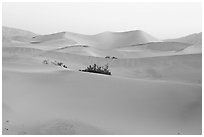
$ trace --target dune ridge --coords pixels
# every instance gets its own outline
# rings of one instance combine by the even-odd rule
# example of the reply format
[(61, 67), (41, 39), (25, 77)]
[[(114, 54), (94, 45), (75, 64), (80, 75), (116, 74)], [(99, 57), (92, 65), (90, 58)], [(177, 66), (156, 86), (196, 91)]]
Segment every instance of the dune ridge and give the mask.
[(155, 41), (159, 41), (159, 40), (148, 34), (140, 30), (134, 30), (136, 31), (122, 32), (105, 32), (93, 35), (88, 35), (80, 34), (69, 32), (63, 32), (47, 35), (37, 36), (32, 39), (32, 42), (41, 43), (45, 41), (49, 41), (49, 40), (53, 41), (59, 39), (59, 38), (63, 39), (67, 39), (70, 41), (74, 41), (74, 42), (70, 44), (79, 44), (92, 46), (97, 48), (106, 49), (111, 49), (128, 45), (135, 44), (139, 44), (151, 42)]
[(202, 45), (202, 32), (198, 33), (196, 33), (185, 36), (179, 38), (173, 39), (167, 39), (164, 41), (169, 41), (180, 42), (187, 43), (195, 45), (196, 44)]

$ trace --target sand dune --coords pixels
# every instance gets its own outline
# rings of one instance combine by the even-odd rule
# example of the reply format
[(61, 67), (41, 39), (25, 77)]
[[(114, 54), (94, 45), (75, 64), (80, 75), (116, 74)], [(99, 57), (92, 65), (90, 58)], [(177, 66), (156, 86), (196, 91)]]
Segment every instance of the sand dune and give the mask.
[[(163, 42), (144, 32), (140, 30), (131, 31), (123, 32), (105, 32), (94, 35), (86, 35), (69, 32), (61, 32), (52, 34), (42, 35), (37, 35), (33, 33), (26, 31), (5, 27), (3, 27), (3, 46), (12, 46), (16, 47), (17, 46), (35, 48), (43, 50), (56, 50), (59, 52), (75, 54), (80, 55), (92, 56), (101, 57), (110, 56), (114, 56), (122, 58), (130, 58), (147, 57), (156, 56), (173, 55), (180, 54), (200, 53), (199, 48), (187, 48), (192, 45), (192, 43), (174, 42), (178, 40), (172, 40), (169, 42)], [(194, 43), (198, 43), (195, 45), (200, 45), (200, 37), (201, 33), (199, 34), (194, 34), (184, 38), (188, 39)], [(84, 45), (90, 48), (83, 47), (79, 47), (79, 45)], [(176, 53), (181, 51), (181, 53)]]
[(159, 40), (148, 34), (142, 31), (138, 30), (134, 31), (124, 32), (106, 32), (94, 35), (85, 35), (74, 33), (69, 32), (65, 32), (48, 35), (37, 36), (32, 39), (32, 42), (41, 43), (47, 41), (54, 41), (60, 38), (68, 39), (71, 42), (68, 44), (75, 44), (75, 42), (78, 44), (93, 46), (93, 47), (101, 49), (111, 49), (119, 47), (121, 47), (134, 44), (139, 44), (146, 43), (154, 41), (159, 41)]
[(37, 64), (42, 64), (42, 61), (46, 59), (60, 61), (66, 64), (70, 68), (76, 70), (83, 69), (90, 65), (95, 63), (101, 65), (109, 64), (111, 71), (114, 76), (118, 76), (135, 78), (146, 79), (155, 79), (162, 80), (183, 82), (192, 83), (201, 83), (202, 81), (202, 54), (191, 54), (163, 56), (152, 57), (140, 58), (128, 58), (110, 59), (106, 59), (103, 57), (99, 57), (85, 56), (59, 52), (53, 51), (45, 51), (31, 48), (13, 47), (7, 47), (3, 49), (3, 63), (9, 60), (12, 63), (18, 62), (14, 58), (24, 60), (25, 57), (36, 60)]
[(79, 55), (92, 56), (101, 56), (103, 55), (99, 54), (96, 53), (101, 51), (97, 51), (99, 50), (85, 45), (75, 45), (73, 46), (68, 46), (60, 48), (54, 49), (52, 51), (60, 52), (65, 53), (70, 53)]
[[(119, 32), (115, 33), (111, 32), (106, 32), (94, 35), (84, 35), (68, 32), (59, 33), (47, 35), (37, 35), (29, 32), (4, 28), (3, 34), (2, 59), (2, 99), (3, 107), (2, 130), (3, 134), (28, 134), (32, 135), (73, 134), (81, 135), (88, 134), (116, 134), (120, 135), (143, 134), (202, 134), (202, 48), (198, 40), (198, 44), (175, 42), (163, 42), (156, 39), (141, 31)], [(95, 63), (100, 66), (108, 64), (112, 74), (111, 76), (77, 71)], [(50, 63), (55, 61), (64, 63), (68, 68), (66, 68)], [(111, 59), (114, 55), (118, 59)], [(105, 58), (105, 56), (110, 56), (110, 58)], [(30, 39), (35, 42), (31, 43)], [(48, 63), (44, 63), (45, 59)]]
[(198, 53), (202, 53), (202, 45), (197, 44), (199, 45), (197, 45), (196, 43), (195, 45), (189, 46), (190, 47), (183, 49), (185, 50), (180, 51), (180, 54), (187, 54)]
[(198, 33), (193, 34), (178, 38), (174, 39), (168, 39), (163, 41), (166, 41), (181, 42), (186, 43), (193, 44), (191, 45), (197, 44), (202, 45), (202, 32)]
[(198, 48), (201, 46), (195, 46), (195, 48), (194, 49), (194, 44), (192, 48), (187, 48), (192, 46), (191, 44), (175, 42), (150, 42), (152, 43), (141, 44), (123, 47), (122, 48), (110, 49), (100, 49), (92, 47), (85, 45), (86, 46), (80, 45), (67, 46), (54, 49), (52, 50), (54, 51), (79, 55), (93, 56), (98, 57), (114, 56), (120, 58), (139, 58), (146, 57), (163, 56), (172, 55), (183, 54), (188, 53), (186, 54), (195, 53), (201, 53), (201, 48)]
[(30, 42), (33, 44), (38, 44), (38, 43), (42, 45), (43, 43), (43, 45), (47, 45), (48, 43), (48, 46), (57, 46), (68, 45), (72, 45), (78, 43), (74, 41), (73, 40), (66, 37), (65, 36), (66, 32), (60, 32), (58, 33), (51, 34), (45, 35), (40, 35), (34, 36)]
[(191, 44), (186, 43), (174, 42), (153, 42), (149, 43), (135, 45), (132, 45), (128, 47), (124, 48), (121, 49), (126, 49), (133, 50), (138, 48), (139, 49), (147, 50), (160, 51), (179, 51), (184, 49), (190, 46)]
[(19, 29), (13, 28), (11, 28), (3, 26), (2, 29), (2, 42), (24, 42), (29, 43), (32, 37), (36, 35), (37, 34), (35, 34), (32, 32)]
[(155, 38), (152, 36), (143, 31), (139, 30), (134, 30), (136, 31), (120, 32), (107, 32), (101, 33), (97, 35), (93, 36), (100, 42), (99, 46), (102, 47), (102, 46), (108, 48), (115, 48), (122, 47), (134, 44), (140, 44), (152, 42), (156, 41), (160, 41), (156, 38)]
[(41, 55), (42, 58), (47, 58), (51, 57), (50, 59), (54, 58), (62, 61), (72, 68), (72, 67), (73, 66), (68, 64), (77, 63), (77, 68), (78, 68), (82, 69), (91, 64), (97, 63), (95, 64), (102, 65), (109, 64), (110, 68), (113, 73), (113, 75), (120, 76), (130, 77), (135, 78), (155, 79), (177, 81), (195, 83), (201, 83), (202, 81), (202, 62), (201, 54), (192, 54), (169, 56), (148, 57), (144, 58), (132, 58), (116, 59), (116, 60), (100, 58), (80, 56), (69, 54), (62, 54), (51, 52), (47, 52)]

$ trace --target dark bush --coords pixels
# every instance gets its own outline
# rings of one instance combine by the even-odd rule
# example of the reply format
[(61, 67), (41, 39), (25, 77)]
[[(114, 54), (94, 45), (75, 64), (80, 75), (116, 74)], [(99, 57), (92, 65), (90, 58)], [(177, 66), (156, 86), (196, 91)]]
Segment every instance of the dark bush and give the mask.
[[(66, 65), (61, 62), (55, 61), (51, 61), (50, 60), (51, 64), (58, 66), (65, 67), (63, 68), (68, 68)], [(49, 64), (49, 60), (43, 60), (44, 65), (45, 64)]]
[(62, 62), (58, 62), (57, 65), (62, 66), (64, 64)]
[(48, 64), (48, 60), (43, 60), (43, 62), (44, 64)]
[(62, 66), (65, 68), (67, 68), (67, 66), (65, 65)]
[(109, 58), (113, 59), (117, 59), (117, 58), (113, 56), (113, 57), (108, 56), (104, 57), (107, 59), (111, 59)]
[(97, 73), (109, 75), (111, 75), (111, 73), (108, 68), (108, 64), (103, 67), (99, 67), (98, 65), (94, 64), (93, 66), (89, 65), (85, 70), (78, 70), (81, 71), (86, 72)]
[(117, 58), (113, 56), (112, 59), (117, 59)]

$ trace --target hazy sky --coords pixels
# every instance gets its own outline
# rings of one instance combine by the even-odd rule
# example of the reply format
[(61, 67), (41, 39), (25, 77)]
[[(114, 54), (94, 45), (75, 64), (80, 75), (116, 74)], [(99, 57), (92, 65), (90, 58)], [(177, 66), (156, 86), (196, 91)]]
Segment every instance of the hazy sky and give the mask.
[(119, 31), (138, 30), (142, 30), (149, 33), (154, 36), (161, 39), (178, 37), (193, 33), (200, 32), (202, 31), (202, 10), (201, 3), (3, 3), (2, 10), (3, 8), (2, 17), (2, 24), (5, 26), (18, 28), (32, 31), (33, 32), (39, 34), (51, 33), (63, 31), (68, 31), (85, 34), (94, 34), (99, 33), (105, 31)]

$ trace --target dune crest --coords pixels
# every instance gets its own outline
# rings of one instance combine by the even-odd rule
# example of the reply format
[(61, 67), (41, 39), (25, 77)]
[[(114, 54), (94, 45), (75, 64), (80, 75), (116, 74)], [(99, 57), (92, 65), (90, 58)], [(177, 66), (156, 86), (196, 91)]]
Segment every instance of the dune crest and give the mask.
[(34, 43), (42, 43), (46, 41), (53, 41), (60, 39), (66, 39), (73, 42), (74, 43), (66, 43), (69, 44), (73, 44), (73, 45), (77, 43), (77, 44), (88, 45), (96, 48), (103, 49), (112, 49), (129, 45), (136, 44), (140, 44), (152, 42), (159, 41), (159, 40), (148, 34), (143, 31), (139, 30), (134, 30), (136, 31), (120, 32), (105, 32), (93, 35), (88, 35), (80, 34), (69, 32), (63, 32), (47, 35), (43, 35), (34, 37), (31, 42)]
[(193, 45), (197, 44), (196, 45), (200, 44), (198, 45), (202, 45), (202, 32), (198, 33), (191, 34), (183, 37), (182, 37), (174, 39), (168, 39), (163, 41), (170, 41), (179, 42), (188, 43)]

